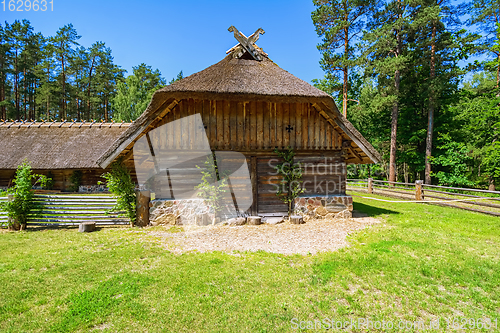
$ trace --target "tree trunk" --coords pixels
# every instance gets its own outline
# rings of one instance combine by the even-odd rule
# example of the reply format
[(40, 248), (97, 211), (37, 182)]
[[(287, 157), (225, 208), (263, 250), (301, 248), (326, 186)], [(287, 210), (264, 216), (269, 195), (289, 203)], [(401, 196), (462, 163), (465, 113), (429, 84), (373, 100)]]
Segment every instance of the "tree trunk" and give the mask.
[(24, 53), (24, 67), (23, 71), (24, 87), (23, 102), (24, 116), (25, 120), (29, 118), (27, 112), (27, 99), (28, 85), (26, 71), (26, 50)]
[[(46, 120), (48, 121), (50, 117), (50, 110), (49, 112), (50, 106), (50, 90), (47, 90), (46, 108)], [(47, 65), (47, 85), (50, 81), (50, 65)]]
[(496, 86), (497, 90), (499, 88), (500, 76), (500, 52), (497, 56), (497, 60), (498, 66), (497, 64), (496, 81)]
[[(344, 117), (347, 117), (347, 101), (348, 79), (348, 67), (344, 65), (343, 72), (343, 77), (344, 75), (343, 82), (343, 113)], [(348, 54), (349, 37), (349, 34), (348, 27), (344, 27), (344, 54), (346, 58)], [(346, 16), (346, 22), (348, 19), (347, 14)]]
[(434, 95), (435, 95), (433, 83), (435, 78), (435, 40), (437, 28), (435, 23), (433, 22), (432, 32), (431, 39), (431, 48), (430, 71), (430, 80), (429, 99), (428, 122), (426, 141), (425, 171), (425, 184), (431, 184), (431, 168), (430, 159), (432, 155), (432, 144), (433, 136), (434, 118), (435, 100)]
[(65, 118), (66, 104), (66, 99), (65, 86), (66, 82), (64, 60), (64, 56), (65, 55), (61, 54), (62, 75), (62, 103), (61, 107), (60, 118), (61, 120)]
[[(3, 54), (0, 50), (0, 80), (1, 78), (0, 87), (0, 102), (1, 102), (5, 100), (5, 85), (6, 77), (3, 72), (4, 64), (4, 59)], [(1, 106), (0, 109), (0, 119), (4, 119), (5, 120), (7, 119), (5, 106)], [(3, 47), (3, 45), (4, 41), (0, 39), (0, 47), (4, 48)]]
[(14, 71), (14, 83), (15, 99), (16, 119), (16, 120), (20, 120), (20, 107), (19, 102), (18, 83), (19, 79), (18, 72), (18, 52), (16, 48), (16, 54), (14, 64), (15, 62)]
[(495, 183), (494, 178), (490, 176), (489, 179), (489, 186), (488, 190), (493, 191), (495, 191)]
[[(400, 75), (400, 70), (396, 68), (394, 78), (395, 92), (396, 98), (394, 102), (392, 111), (391, 116), (391, 133), (390, 150), (389, 173), (389, 181), (396, 182), (396, 161), (397, 139), (397, 128), (399, 109), (398, 101), (399, 99)], [(397, 58), (401, 53), (401, 39), (400, 32), (399, 29), (396, 33), (396, 37), (397, 43), (395, 55)], [(398, 6), (401, 7), (401, 2), (402, 1), (398, 0)], [(402, 13), (398, 14), (400, 20), (402, 17)]]
[(95, 55), (92, 60), (92, 63), (89, 72), (89, 79), (87, 91), (87, 114), (90, 115), (90, 108), (91, 104), (90, 99), (90, 92), (91, 88), (92, 72), (94, 67), (95, 59)]
[[(136, 196), (136, 225), (143, 227), (147, 226), (149, 223), (149, 215), (150, 191), (145, 191), (135, 190)], [(131, 222), (131, 226), (133, 226), (132, 224)]]
[(108, 103), (107, 96), (104, 101), (105, 105), (104, 103), (104, 114), (105, 122), (108, 122)]
[[(394, 182), (396, 181), (396, 160), (397, 138), (397, 131), (398, 115), (399, 111), (398, 106), (398, 96), (393, 105), (391, 117), (391, 133), (390, 150), (389, 173), (389, 181)], [(398, 95), (399, 90), (400, 78), (400, 71), (396, 69), (395, 74), (395, 82), (396, 94)]]

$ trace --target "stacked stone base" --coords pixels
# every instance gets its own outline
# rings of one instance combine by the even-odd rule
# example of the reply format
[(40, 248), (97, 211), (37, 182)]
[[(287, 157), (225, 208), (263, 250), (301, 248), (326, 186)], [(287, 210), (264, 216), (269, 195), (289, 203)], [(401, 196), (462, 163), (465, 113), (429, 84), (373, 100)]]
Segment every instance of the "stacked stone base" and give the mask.
[[(235, 217), (234, 212), (229, 212), (223, 213), (221, 218), (216, 218), (209, 205), (206, 200), (200, 199), (168, 200), (157, 199), (150, 202), (149, 220), (152, 225), (209, 225)], [(295, 199), (295, 211), (296, 213), (309, 218), (350, 218), (353, 207), (352, 202), (352, 197), (348, 196), (328, 196), (326, 197), (303, 197)]]
[(153, 200), (150, 204), (150, 223), (153, 225), (177, 224), (175, 225), (208, 225), (214, 222), (215, 215), (211, 213), (210, 208), (206, 201), (202, 199), (167, 200), (157, 199), (159, 200)]
[(352, 218), (353, 202), (352, 196), (340, 195), (338, 196), (306, 197), (302, 197), (295, 199), (295, 213), (312, 218)]

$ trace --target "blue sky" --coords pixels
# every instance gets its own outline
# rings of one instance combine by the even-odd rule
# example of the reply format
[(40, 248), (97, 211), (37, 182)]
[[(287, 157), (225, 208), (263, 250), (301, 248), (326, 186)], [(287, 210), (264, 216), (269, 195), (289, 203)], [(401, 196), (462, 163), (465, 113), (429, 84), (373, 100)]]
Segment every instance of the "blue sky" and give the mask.
[(257, 43), (279, 66), (305, 81), (323, 77), (323, 72), (319, 66), (320, 55), (316, 47), (320, 40), (317, 36), (310, 16), (314, 8), (311, 0), (295, 0), (213, 1), (193, 0), (189, 1), (115, 0), (53, 0), (53, 11), (37, 12), (11, 12), (0, 7), (0, 21), (12, 22), (16, 19), (28, 19), (36, 30), (47, 36), (54, 35), (59, 28), (71, 22), (81, 37), (79, 43), (88, 48), (94, 41), (104, 41), (112, 50), (115, 63), (130, 72), (133, 67), (143, 62), (161, 71), (163, 76), (169, 81), (181, 70), (187, 75), (197, 72), (219, 61), (225, 56), (225, 52), (237, 43), (227, 28), (233, 25), (248, 36), (261, 26), (266, 32)]

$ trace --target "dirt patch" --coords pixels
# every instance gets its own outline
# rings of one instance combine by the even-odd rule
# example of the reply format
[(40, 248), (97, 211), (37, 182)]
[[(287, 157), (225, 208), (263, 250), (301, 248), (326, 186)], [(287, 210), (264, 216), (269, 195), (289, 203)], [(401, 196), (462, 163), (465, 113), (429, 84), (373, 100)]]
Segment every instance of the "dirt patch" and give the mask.
[(381, 222), (380, 220), (373, 218), (359, 212), (353, 211), (353, 218), (342, 220), (329, 219), (309, 220), (306, 224), (297, 225), (286, 222), (281, 224), (252, 226), (248, 225), (238, 226), (222, 226), (184, 227), (184, 231), (175, 233), (157, 230), (149, 232), (161, 238), (163, 242), (169, 250), (175, 253), (182, 253), (192, 251), (206, 252), (213, 251), (255, 251), (262, 250), (268, 252), (286, 254), (313, 254), (324, 251), (333, 251), (349, 245), (346, 238), (350, 233)]

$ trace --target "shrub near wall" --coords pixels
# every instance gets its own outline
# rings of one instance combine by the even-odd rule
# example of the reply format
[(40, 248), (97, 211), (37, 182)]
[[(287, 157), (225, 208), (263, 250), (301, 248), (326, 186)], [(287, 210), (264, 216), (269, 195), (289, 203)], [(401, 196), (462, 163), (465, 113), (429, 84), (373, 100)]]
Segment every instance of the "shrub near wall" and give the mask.
[(8, 228), (16, 230), (19, 228), (22, 230), (26, 228), (28, 216), (37, 206), (33, 199), (34, 193), (31, 188), (37, 185), (46, 186), (48, 179), (46, 176), (35, 174), (32, 173), (31, 165), (25, 161), (17, 168), (14, 180), (13, 179), (14, 186), (7, 190), (7, 194), (13, 196), (13, 200), (0, 203), (0, 210), (6, 211), (9, 218)]
[(111, 172), (106, 173), (101, 176), (106, 180), (106, 185), (111, 193), (117, 198), (117, 204), (110, 210), (116, 212), (125, 211), (125, 213), (119, 216), (125, 216), (129, 218), (131, 227), (135, 226), (136, 214), (136, 202), (135, 185), (129, 171), (123, 164), (122, 159), (120, 159), (112, 164)]

